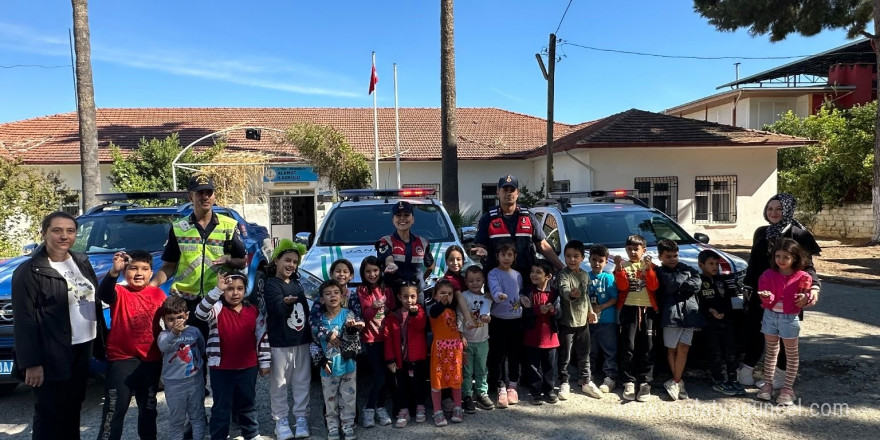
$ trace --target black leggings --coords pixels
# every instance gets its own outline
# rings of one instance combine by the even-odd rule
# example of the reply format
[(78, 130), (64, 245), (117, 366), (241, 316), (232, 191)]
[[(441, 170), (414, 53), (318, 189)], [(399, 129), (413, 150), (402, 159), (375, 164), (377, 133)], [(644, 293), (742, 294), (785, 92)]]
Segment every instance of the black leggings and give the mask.
[(523, 331), (521, 318), (507, 319), (493, 318), (489, 324), (489, 350), (487, 363), (489, 368), (489, 384), (497, 384), (498, 388), (505, 387), (511, 382), (519, 382), (522, 359), (522, 353)]

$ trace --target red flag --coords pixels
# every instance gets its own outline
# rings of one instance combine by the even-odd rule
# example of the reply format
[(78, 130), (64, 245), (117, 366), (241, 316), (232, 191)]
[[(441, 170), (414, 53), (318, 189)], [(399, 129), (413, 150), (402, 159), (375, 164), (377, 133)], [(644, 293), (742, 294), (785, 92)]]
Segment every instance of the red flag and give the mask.
[(378, 77), (376, 69), (375, 64), (373, 64), (372, 69), (370, 82), (369, 87), (369, 93), (367, 94), (371, 94), (374, 92), (376, 84), (378, 83)]

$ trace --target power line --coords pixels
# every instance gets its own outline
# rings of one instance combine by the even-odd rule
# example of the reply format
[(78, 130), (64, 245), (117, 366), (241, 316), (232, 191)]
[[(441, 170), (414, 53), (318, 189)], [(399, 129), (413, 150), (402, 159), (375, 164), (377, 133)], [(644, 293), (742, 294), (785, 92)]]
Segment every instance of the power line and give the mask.
[(558, 33), (569, 9), (573, 1), (574, 0), (569, 0), (569, 2), (560, 20), (556, 30), (555, 33)]
[(25, 68), (29, 67), (33, 68), (52, 69), (63, 68), (70, 67), (70, 65), (57, 65), (51, 66), (35, 64), (16, 64), (14, 65), (0, 65), (0, 68), (6, 69), (19, 68)]
[(639, 52), (595, 47), (583, 45), (562, 40), (558, 41), (560, 45), (568, 45), (596, 51), (616, 53), (641, 56), (646, 56), (663, 58), (682, 59), (709, 60), (726, 60), (731, 59), (754, 60), (773, 60), (792, 59), (808, 57), (814, 55), (776, 56), (759, 57), (739, 56), (699, 56), (677, 55), (662, 54)]

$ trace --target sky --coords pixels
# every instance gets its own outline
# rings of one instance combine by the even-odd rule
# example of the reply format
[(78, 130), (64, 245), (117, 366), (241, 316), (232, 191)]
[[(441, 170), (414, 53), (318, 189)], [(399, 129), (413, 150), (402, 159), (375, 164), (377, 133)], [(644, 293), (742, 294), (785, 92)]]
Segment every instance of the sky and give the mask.
[[(398, 64), (399, 107), (440, 107), (440, 2), (423, 0), (325, 1), (266, 0), (251, 2), (220, 0), (154, 0), (148, 1), (91, 1), (89, 7), (95, 97), (98, 108), (173, 107), (372, 107), (372, 97), (368, 95), (372, 51), (376, 52), (378, 106), (394, 107), (393, 62)], [(455, 2), (455, 48), (457, 107), (493, 107), (546, 118), (547, 86), (534, 55), (547, 47), (549, 34), (556, 31), (562, 42), (556, 52), (562, 58), (556, 67), (555, 120), (577, 124), (634, 108), (656, 112), (719, 92), (716, 87), (735, 79), (734, 60), (696, 60), (640, 56), (592, 50), (578, 46), (669, 55), (759, 57), (800, 56), (814, 54), (848, 43), (844, 31), (827, 31), (809, 38), (794, 35), (781, 42), (771, 44), (766, 36), (750, 37), (747, 32), (721, 33), (693, 11), (692, 1), (628, 1), (572, 0), (563, 19), (569, 0), (459, 0)], [(76, 110), (68, 32), (72, 25), (71, 2), (58, 0), (1, 0), (0, 5), (0, 123)], [(739, 60), (741, 77), (782, 65), (795, 59)]]

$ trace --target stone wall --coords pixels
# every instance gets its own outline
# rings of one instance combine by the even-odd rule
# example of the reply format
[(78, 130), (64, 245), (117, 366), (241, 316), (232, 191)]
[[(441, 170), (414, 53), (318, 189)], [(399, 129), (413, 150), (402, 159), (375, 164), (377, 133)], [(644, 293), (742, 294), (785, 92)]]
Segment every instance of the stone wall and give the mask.
[(872, 207), (870, 203), (849, 203), (839, 207), (827, 208), (818, 213), (815, 220), (811, 225), (811, 229), (814, 235), (826, 237), (845, 238), (870, 238), (873, 231), (873, 226)]

